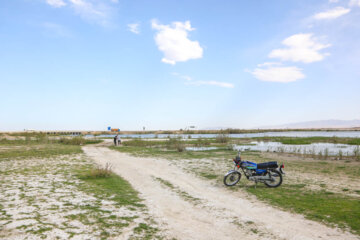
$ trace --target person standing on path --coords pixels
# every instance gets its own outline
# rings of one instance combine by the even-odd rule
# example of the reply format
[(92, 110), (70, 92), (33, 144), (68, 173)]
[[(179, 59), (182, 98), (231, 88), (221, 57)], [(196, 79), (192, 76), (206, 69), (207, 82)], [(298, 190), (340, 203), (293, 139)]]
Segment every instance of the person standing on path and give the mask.
[(114, 138), (114, 145), (117, 146), (118, 140), (118, 136), (117, 134)]

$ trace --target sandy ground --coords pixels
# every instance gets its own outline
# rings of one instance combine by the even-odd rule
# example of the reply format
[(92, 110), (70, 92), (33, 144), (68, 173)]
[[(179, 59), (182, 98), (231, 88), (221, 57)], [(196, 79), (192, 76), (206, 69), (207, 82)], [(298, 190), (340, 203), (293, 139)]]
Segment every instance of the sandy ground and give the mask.
[(139, 191), (149, 209), (150, 213), (166, 233), (168, 238), (187, 239), (286, 239), (298, 240), (319, 239), (360, 239), (356, 236), (306, 219), (300, 215), (285, 212), (245, 196), (241, 191), (231, 191), (222, 186), (217, 186), (209, 181), (203, 180), (173, 165), (168, 161), (160, 159), (134, 157), (102, 147), (91, 146), (82, 148), (85, 153), (101, 165), (111, 162), (115, 172), (130, 182), (135, 189)]
[[(132, 206), (118, 206), (111, 196), (96, 195), (82, 190), (84, 183), (75, 176), (70, 170), (93, 165), (93, 161), (81, 154), (38, 159), (16, 159), (0, 161), (0, 239), (8, 240), (29, 239), (101, 239), (101, 234), (105, 229), (108, 233), (107, 239), (127, 239), (132, 236), (139, 236), (134, 233), (134, 229), (140, 223), (146, 223), (148, 214), (143, 209)], [(102, 219), (101, 223), (96, 219)]]

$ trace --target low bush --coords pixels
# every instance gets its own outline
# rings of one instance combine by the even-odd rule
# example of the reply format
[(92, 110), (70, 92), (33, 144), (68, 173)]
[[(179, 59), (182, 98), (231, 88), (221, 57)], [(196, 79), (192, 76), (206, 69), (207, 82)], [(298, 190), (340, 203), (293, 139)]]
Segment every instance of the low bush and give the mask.
[(68, 138), (63, 137), (59, 139), (58, 142), (62, 144), (71, 145), (84, 145), (86, 140), (84, 138), (80, 137)]
[(216, 137), (216, 142), (219, 143), (225, 143), (229, 142), (230, 138), (228, 134), (222, 133), (220, 135), (219, 133)]
[(89, 174), (89, 177), (96, 178), (103, 178), (110, 177), (113, 173), (112, 169), (112, 165), (109, 163), (105, 163), (107, 164), (103, 167), (99, 166), (94, 169), (91, 170)]
[(57, 142), (62, 144), (69, 145), (79, 145), (92, 144), (96, 144), (102, 142), (102, 140), (96, 139), (86, 139), (82, 137), (75, 137), (71, 138), (61, 137)]
[(185, 149), (185, 145), (181, 139), (182, 138), (170, 138), (167, 142), (167, 147), (170, 149), (175, 149), (179, 152), (183, 152)]
[(165, 143), (162, 141), (147, 141), (140, 139), (135, 139), (130, 141), (125, 141), (121, 144), (124, 146), (140, 147), (144, 147), (155, 146), (162, 145)]

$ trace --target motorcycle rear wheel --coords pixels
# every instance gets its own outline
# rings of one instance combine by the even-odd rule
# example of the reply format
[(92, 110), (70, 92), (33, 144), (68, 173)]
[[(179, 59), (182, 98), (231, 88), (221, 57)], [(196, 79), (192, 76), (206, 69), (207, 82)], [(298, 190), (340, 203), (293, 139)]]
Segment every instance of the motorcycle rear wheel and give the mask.
[(227, 186), (233, 186), (239, 182), (241, 178), (241, 173), (240, 173), (236, 171), (233, 171), (229, 173), (224, 176), (224, 184)]
[(270, 173), (272, 177), (276, 179), (273, 181), (265, 181), (264, 183), (267, 187), (274, 188), (275, 188), (281, 185), (282, 183), (282, 174), (277, 170), (273, 169), (268, 172), (269, 175)]

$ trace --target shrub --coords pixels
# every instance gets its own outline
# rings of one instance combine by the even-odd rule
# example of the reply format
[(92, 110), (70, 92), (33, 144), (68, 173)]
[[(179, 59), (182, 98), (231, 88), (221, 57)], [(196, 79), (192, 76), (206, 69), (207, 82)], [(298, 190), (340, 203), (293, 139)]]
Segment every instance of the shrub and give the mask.
[(220, 135), (219, 133), (216, 137), (216, 142), (221, 143), (225, 143), (229, 142), (230, 139), (228, 134), (222, 133)]
[(360, 160), (360, 149), (358, 145), (353, 151), (355, 159), (358, 160)]
[(210, 145), (210, 141), (208, 140), (206, 140), (202, 138), (198, 138), (195, 143), (194, 145), (197, 147), (209, 146)]
[(110, 177), (113, 173), (112, 169), (112, 165), (110, 163), (106, 163), (104, 167), (98, 166), (95, 169), (91, 170), (89, 176), (95, 178), (103, 178)]
[(133, 139), (135, 140), (127, 141), (123, 142), (122, 144), (125, 146), (144, 147), (148, 145), (149, 144), (145, 141), (141, 139)]
[(324, 151), (324, 159), (327, 159), (329, 154), (329, 151), (327, 147)]
[(342, 160), (343, 156), (343, 152), (340, 150), (339, 149), (338, 155), (338, 159), (341, 160)]
[(176, 138), (170, 138), (167, 142), (167, 147), (170, 149), (175, 149), (179, 152), (183, 152), (185, 149), (185, 145), (181, 139), (180, 137)]
[(63, 137), (61, 138), (60, 138), (58, 142), (63, 144), (70, 145), (82, 145), (84, 144), (86, 140), (84, 138), (80, 137), (68, 138)]

